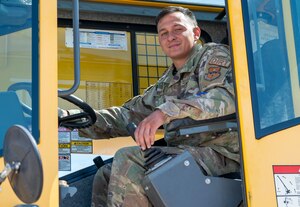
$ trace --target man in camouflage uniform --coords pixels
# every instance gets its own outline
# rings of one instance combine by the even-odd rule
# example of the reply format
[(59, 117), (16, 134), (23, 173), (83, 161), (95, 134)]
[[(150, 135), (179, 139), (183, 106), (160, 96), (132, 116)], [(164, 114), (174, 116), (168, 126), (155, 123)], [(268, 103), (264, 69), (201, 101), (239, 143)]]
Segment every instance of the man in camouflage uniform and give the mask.
[[(80, 131), (81, 136), (97, 139), (125, 136), (129, 135), (126, 126), (133, 121), (138, 126), (134, 134), (138, 146), (123, 148), (116, 152), (112, 165), (106, 165), (100, 168), (94, 177), (92, 207), (113, 206), (144, 207), (151, 205), (141, 185), (146, 169), (143, 149), (151, 148), (154, 142), (154, 137), (158, 128), (163, 124), (167, 134), (167, 126), (170, 121), (187, 117), (197, 120), (203, 120), (231, 114), (235, 112), (234, 92), (232, 84), (232, 73), (230, 53), (227, 46), (213, 43), (202, 45), (197, 44), (201, 32), (194, 16), (188, 9), (177, 7), (166, 7), (158, 16), (156, 20), (160, 44), (164, 52), (172, 59), (173, 63), (156, 84), (148, 88), (144, 93), (129, 100), (122, 107), (114, 107), (97, 111), (97, 122), (89, 128)], [(159, 147), (168, 154), (178, 154), (186, 150), (190, 152), (206, 174), (216, 176), (227, 173), (239, 171), (239, 148), (237, 134), (234, 130), (225, 132), (212, 132), (193, 135), (186, 137), (173, 137), (166, 139), (167, 147)]]

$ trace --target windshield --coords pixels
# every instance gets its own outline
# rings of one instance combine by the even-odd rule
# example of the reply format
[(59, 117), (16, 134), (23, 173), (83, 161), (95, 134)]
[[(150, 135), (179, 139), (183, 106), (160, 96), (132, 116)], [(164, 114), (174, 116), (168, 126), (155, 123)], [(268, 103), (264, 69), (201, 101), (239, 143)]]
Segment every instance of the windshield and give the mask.
[(255, 124), (256, 136), (259, 138), (266, 135), (297, 124), (300, 116), (299, 109), (299, 72), (299, 43), (299, 5), (298, 1), (259, 0), (249, 1), (245, 5), (245, 23), (247, 30), (247, 42), (249, 66), (250, 70), (251, 88), (253, 103)]
[(38, 135), (37, 118), (37, 104), (38, 100), (37, 93), (37, 83), (32, 80), (38, 81), (37, 68), (38, 62), (37, 58), (38, 54), (37, 23), (37, 2), (36, 0), (33, 6), (31, 0), (13, 0), (11, 1), (0, 1), (0, 75), (0, 96), (1, 100), (0, 105), (0, 117), (2, 117), (0, 121), (0, 157), (2, 154), (2, 146), (5, 134), (8, 128), (15, 124), (21, 125), (30, 131), (37, 140)]

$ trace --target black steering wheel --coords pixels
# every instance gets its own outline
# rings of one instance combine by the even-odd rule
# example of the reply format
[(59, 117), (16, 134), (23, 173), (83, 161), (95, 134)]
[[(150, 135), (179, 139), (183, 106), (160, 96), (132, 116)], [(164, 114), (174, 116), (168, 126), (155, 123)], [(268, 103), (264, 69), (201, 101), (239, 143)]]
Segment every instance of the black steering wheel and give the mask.
[(83, 111), (79, 113), (70, 115), (64, 117), (60, 117), (58, 118), (59, 126), (62, 126), (67, 128), (74, 129), (86, 128), (92, 125), (96, 122), (97, 117), (95, 111), (86, 103), (84, 101), (73, 95), (68, 95), (59, 97), (70, 102), (82, 109)]
[[(96, 115), (94, 110), (86, 103), (84, 101), (73, 95), (69, 95), (65, 96), (61, 96), (60, 98), (64, 99), (72, 103), (77, 106), (83, 110), (83, 112), (76, 114), (75, 114), (60, 118), (58, 118), (59, 124), (59, 126), (62, 126), (67, 128), (76, 129), (85, 128), (90, 126), (95, 123), (96, 119)], [(18, 82), (9, 86), (7, 90), (16, 92), (22, 90), (27, 92), (31, 99), (32, 97), (32, 84), (29, 82)], [(20, 100), (22, 107), (24, 113), (31, 117), (32, 115), (32, 108), (27, 105)]]

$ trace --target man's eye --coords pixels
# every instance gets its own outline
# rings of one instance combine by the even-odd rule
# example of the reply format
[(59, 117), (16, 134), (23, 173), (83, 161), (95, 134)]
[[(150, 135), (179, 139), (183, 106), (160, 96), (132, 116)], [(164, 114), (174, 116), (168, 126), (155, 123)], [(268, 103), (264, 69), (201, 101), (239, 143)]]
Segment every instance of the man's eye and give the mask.
[(167, 34), (169, 33), (165, 32), (160, 34), (161, 38), (165, 38), (169, 35)]
[(175, 34), (180, 34), (182, 31), (182, 29), (180, 28), (178, 28), (174, 30)]

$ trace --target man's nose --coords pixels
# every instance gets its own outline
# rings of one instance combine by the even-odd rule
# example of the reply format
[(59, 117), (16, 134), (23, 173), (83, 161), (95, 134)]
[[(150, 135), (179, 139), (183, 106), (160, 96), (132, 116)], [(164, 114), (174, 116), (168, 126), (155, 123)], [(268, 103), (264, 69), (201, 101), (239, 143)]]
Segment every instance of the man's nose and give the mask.
[(174, 40), (176, 38), (176, 34), (173, 32), (169, 32), (168, 35), (167, 39), (170, 41)]

